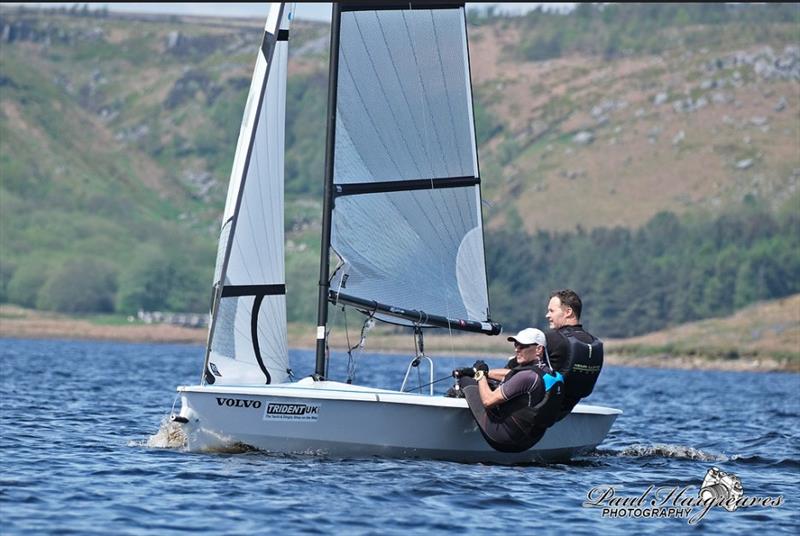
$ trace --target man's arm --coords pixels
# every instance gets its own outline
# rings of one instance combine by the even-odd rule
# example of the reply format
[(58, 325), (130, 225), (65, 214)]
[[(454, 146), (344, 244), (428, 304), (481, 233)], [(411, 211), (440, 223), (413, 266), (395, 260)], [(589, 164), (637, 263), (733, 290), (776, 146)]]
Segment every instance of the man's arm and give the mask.
[(488, 377), (493, 380), (499, 381), (503, 381), (508, 373), (511, 371), (507, 368), (502, 368), (500, 369), (491, 369), (488, 373)]
[(488, 382), (485, 375), (480, 374), (476, 379), (482, 404), (487, 408), (492, 407), (506, 400), (500, 388), (498, 388), (492, 391), (488, 384)]

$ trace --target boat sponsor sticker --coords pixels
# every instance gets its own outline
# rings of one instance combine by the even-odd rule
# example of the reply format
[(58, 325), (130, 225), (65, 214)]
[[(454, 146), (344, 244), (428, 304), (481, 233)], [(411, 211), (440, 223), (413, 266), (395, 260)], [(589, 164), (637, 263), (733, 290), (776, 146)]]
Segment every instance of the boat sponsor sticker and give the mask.
[(262, 407), (262, 403), (260, 400), (244, 399), (234, 398), (220, 397), (216, 397), (216, 399), (218, 406), (232, 407), (241, 408), (249, 408), (258, 409)]
[(699, 490), (693, 486), (664, 486), (658, 487), (652, 484), (642, 492), (635, 495), (621, 496), (614, 487), (607, 485), (595, 487), (588, 491), (583, 507), (599, 509), (603, 518), (617, 519), (624, 518), (681, 518), (686, 520), (689, 525), (695, 525), (701, 522), (712, 509), (719, 508), (732, 512), (740, 508), (765, 508), (769, 509), (780, 507), (784, 502), (783, 496), (749, 496), (745, 494), (740, 478), (734, 474), (724, 472), (716, 467), (711, 467), (707, 472)]
[(319, 415), (322, 403), (289, 403), (278, 401), (266, 401), (263, 420), (268, 421), (314, 422), (318, 420)]

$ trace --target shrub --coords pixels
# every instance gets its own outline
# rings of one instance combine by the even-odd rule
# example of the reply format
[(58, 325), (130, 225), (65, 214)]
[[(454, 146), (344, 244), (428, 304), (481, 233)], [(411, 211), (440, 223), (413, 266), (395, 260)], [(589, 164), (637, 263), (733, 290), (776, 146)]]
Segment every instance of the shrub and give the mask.
[(38, 308), (47, 309), (68, 313), (114, 312), (114, 297), (116, 290), (116, 273), (114, 267), (108, 263), (99, 259), (89, 258), (83, 258), (69, 261), (60, 268), (53, 271), (38, 293), (36, 304)]

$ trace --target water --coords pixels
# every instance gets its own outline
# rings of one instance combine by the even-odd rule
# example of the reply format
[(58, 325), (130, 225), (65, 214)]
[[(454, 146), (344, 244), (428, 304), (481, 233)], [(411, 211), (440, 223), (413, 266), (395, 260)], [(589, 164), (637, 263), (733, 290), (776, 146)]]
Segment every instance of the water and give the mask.
[[(524, 531), (619, 534), (681, 530), (718, 534), (751, 530), (794, 533), (800, 524), (800, 432), (798, 428), (800, 376), (785, 374), (749, 374), (607, 367), (590, 401), (625, 410), (598, 451), (567, 464), (510, 467), (420, 460), (338, 459), (275, 455), (255, 451), (235, 453), (190, 453), (168, 445), (166, 418), (173, 401), (175, 385), (197, 382), (203, 349), (196, 346), (1, 339), (2, 363), (0, 440), (3, 456), (0, 484), (0, 534), (146, 534), (248, 534), (269, 532), (299, 534), (495, 533)], [(694, 497), (708, 469), (713, 466), (740, 477), (746, 496), (783, 497), (781, 506), (742, 508), (730, 513), (717, 506), (691, 526), (685, 518), (603, 518), (602, 509), (582, 506), (592, 488), (613, 487), (617, 497), (642, 495), (649, 487), (690, 487)], [(368, 355), (359, 359), (358, 380), (397, 389), (408, 359)], [(313, 359), (309, 352), (293, 352), (299, 377), (311, 372)], [(472, 359), (439, 359), (439, 378), (451, 367), (471, 364)], [(346, 359), (336, 355), (332, 376), (342, 380)]]

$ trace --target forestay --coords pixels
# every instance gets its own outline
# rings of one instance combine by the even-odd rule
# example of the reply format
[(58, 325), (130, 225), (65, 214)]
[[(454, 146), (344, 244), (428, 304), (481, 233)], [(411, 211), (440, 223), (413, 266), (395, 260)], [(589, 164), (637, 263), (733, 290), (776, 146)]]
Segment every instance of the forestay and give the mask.
[(214, 280), (214, 299), (204, 378), (207, 383), (226, 385), (254, 385), (281, 382), (287, 378), (288, 358), (286, 318), (284, 251), (284, 135), (289, 26), (292, 16), (293, 4), (272, 3), (269, 8), (262, 45), (258, 55), (239, 135), (229, 186), (219, 243)]
[(378, 317), (392, 322), (426, 324), (391, 315), (390, 309), (411, 309), (440, 317), (486, 322), (489, 318), (477, 155), (474, 126), (464, 6), (406, 9), (343, 4), (341, 15), (336, 110), (331, 245), (341, 261), (329, 285), (333, 299), (348, 297), (389, 305)]

